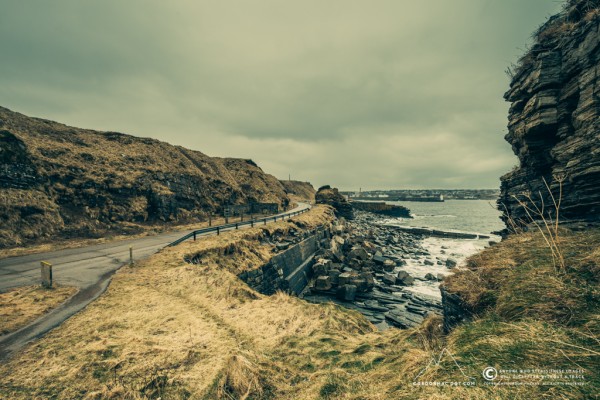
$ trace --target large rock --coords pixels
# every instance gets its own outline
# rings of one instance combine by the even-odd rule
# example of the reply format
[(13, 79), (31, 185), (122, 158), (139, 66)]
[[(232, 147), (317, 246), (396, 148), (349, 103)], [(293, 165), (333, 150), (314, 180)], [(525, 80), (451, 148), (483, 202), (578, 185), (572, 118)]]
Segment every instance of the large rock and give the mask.
[(337, 289), (337, 297), (341, 300), (348, 301), (352, 301), (354, 300), (356, 296), (357, 290), (356, 286), (348, 284), (341, 286)]
[(319, 276), (315, 281), (314, 289), (318, 291), (325, 291), (330, 290), (332, 286), (330, 277), (328, 276)]
[(362, 261), (366, 261), (369, 257), (369, 256), (365, 249), (359, 246), (354, 246), (348, 254), (347, 257), (351, 259), (354, 258)]
[(387, 274), (383, 274), (382, 278), (382, 282), (388, 285), (395, 285), (396, 283), (396, 278), (394, 275), (385, 273)]
[(332, 188), (328, 185), (320, 187), (315, 196), (315, 200), (317, 204), (325, 204), (330, 205), (334, 208), (336, 216), (344, 218), (350, 220), (354, 218), (352, 207), (344, 196), (340, 194), (337, 188)]
[(405, 271), (400, 271), (397, 276), (396, 279), (396, 283), (400, 285), (409, 286), (414, 284), (414, 278), (409, 274)]
[(533, 209), (526, 196), (530, 195), (532, 201), (541, 208), (540, 194), (546, 206), (545, 212), (555, 216), (556, 212), (550, 192), (558, 200), (562, 184), (562, 200), (560, 204), (560, 216), (561, 220), (588, 221), (600, 222), (600, 141), (597, 136), (600, 129), (600, 101), (597, 95), (600, 91), (600, 52), (600, 18), (595, 4), (588, 13), (589, 1), (576, 0), (568, 2), (563, 12), (551, 18), (534, 34), (535, 42), (531, 48), (522, 58), (512, 77), (510, 88), (505, 95), (505, 99), (510, 102), (508, 133), (505, 137), (519, 159), (519, 165), (501, 178), (501, 195), (498, 201), (500, 210), (506, 211), (503, 217), (509, 228), (515, 223), (521, 226), (530, 221), (526, 211), (519, 203), (519, 199)]
[(351, 282), (353, 276), (349, 273), (345, 272), (343, 273), (341, 273), (338, 277), (338, 283), (341, 287), (342, 286)]

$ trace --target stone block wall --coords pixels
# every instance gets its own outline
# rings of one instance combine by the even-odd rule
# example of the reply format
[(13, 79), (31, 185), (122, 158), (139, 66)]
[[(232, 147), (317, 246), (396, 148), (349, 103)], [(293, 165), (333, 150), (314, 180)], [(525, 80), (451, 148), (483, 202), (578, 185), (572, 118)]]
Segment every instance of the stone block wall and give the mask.
[(244, 272), (238, 276), (251, 287), (257, 291), (264, 294), (271, 295), (279, 290), (298, 295), (306, 287), (312, 274), (313, 255), (320, 249), (321, 240), (330, 236), (330, 232), (323, 227), (302, 241), (275, 255), (271, 259), (268, 263), (257, 269)]

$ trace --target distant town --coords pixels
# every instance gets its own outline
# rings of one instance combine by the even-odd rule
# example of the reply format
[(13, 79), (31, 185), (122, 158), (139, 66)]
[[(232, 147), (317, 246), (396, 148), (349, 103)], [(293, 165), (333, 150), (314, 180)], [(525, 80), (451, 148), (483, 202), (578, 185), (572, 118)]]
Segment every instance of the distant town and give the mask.
[(438, 202), (442, 202), (446, 200), (496, 200), (500, 193), (498, 189), (407, 189), (402, 190), (393, 190), (351, 191), (342, 191), (341, 193), (350, 199), (357, 200), (373, 200), (396, 201), (415, 201)]

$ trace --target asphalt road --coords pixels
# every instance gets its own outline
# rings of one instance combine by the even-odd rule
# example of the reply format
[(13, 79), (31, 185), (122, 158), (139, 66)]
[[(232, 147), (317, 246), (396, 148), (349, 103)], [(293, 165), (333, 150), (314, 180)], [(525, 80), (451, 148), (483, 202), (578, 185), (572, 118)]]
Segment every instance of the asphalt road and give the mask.
[[(40, 284), (40, 261), (47, 261), (53, 265), (53, 281), (58, 284), (80, 287), (80, 291), (65, 303), (49, 313), (41, 317), (28, 326), (11, 334), (0, 336), (0, 360), (8, 357), (28, 342), (41, 336), (80, 310), (104, 292), (110, 282), (110, 278), (114, 272), (129, 261), (129, 246), (133, 247), (134, 260), (148, 257), (190, 231), (177, 231), (135, 239), (112, 242), (78, 248), (61, 250), (17, 257), (12, 257), (0, 260), (0, 292), (19, 286)], [(297, 207), (287, 212), (310, 208), (309, 204), (299, 203)], [(251, 226), (241, 226), (240, 229), (246, 229)], [(208, 233), (197, 237), (216, 234)], [(222, 229), (222, 231), (231, 230), (236, 228)]]

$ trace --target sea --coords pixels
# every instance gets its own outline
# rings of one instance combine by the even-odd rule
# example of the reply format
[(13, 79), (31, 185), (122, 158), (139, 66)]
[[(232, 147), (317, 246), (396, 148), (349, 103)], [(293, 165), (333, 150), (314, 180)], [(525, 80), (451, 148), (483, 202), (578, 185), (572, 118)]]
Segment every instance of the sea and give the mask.
[[(464, 268), (467, 258), (490, 246), (490, 242), (498, 242), (501, 238), (491, 233), (504, 229), (506, 225), (499, 219), (501, 212), (496, 209), (494, 200), (448, 200), (444, 202), (386, 202), (390, 204), (401, 205), (409, 209), (413, 218), (390, 218), (385, 221), (386, 224), (416, 227), (434, 228), (439, 230), (482, 234), (491, 237), (484, 239), (465, 239), (425, 238), (422, 244), (431, 256), (408, 259), (406, 266), (401, 268), (417, 278), (423, 278), (428, 273), (442, 277), (452, 273), (457, 269), (450, 269), (445, 266), (445, 262), (449, 257), (457, 262), (457, 268)], [(406, 288), (412, 292), (440, 299), (439, 282), (431, 281), (416, 280), (414, 286)], [(435, 262), (433, 266), (423, 265), (426, 259)], [(441, 261), (442, 265), (437, 265), (437, 261)]]

